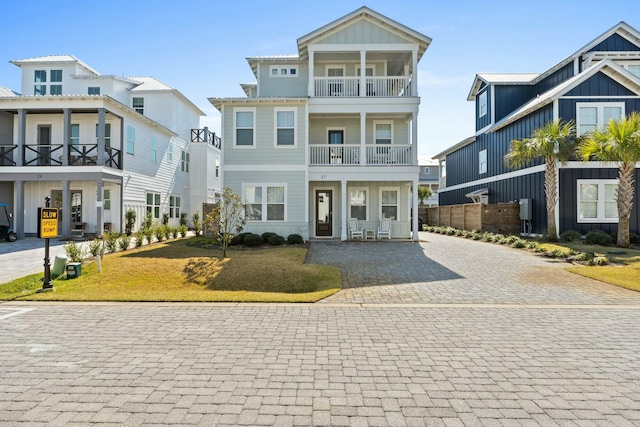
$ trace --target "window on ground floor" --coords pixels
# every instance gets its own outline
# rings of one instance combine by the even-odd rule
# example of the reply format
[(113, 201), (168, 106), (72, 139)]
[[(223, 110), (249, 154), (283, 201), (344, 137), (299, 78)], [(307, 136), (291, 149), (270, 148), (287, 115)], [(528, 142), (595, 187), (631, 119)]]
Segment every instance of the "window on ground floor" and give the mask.
[(277, 184), (265, 184), (257, 185), (249, 184), (244, 186), (245, 217), (247, 221), (285, 221), (286, 193), (286, 186)]
[(170, 196), (169, 201), (169, 217), (172, 218), (179, 218), (180, 216), (180, 210), (181, 198), (178, 196)]
[(617, 203), (616, 199), (618, 184), (617, 180), (612, 179), (610, 180), (577, 180), (577, 187), (578, 215), (577, 222), (618, 222), (618, 218)]
[(146, 193), (146, 212), (152, 214), (154, 219), (159, 219), (160, 215), (161, 195), (158, 193)]
[(380, 193), (380, 218), (387, 218), (393, 220), (398, 220), (398, 206), (399, 192), (398, 188), (381, 188)]
[(350, 218), (355, 218), (362, 221), (366, 221), (368, 218), (367, 212), (368, 203), (368, 199), (367, 195), (368, 191), (366, 188), (351, 188), (349, 194), (349, 210)]

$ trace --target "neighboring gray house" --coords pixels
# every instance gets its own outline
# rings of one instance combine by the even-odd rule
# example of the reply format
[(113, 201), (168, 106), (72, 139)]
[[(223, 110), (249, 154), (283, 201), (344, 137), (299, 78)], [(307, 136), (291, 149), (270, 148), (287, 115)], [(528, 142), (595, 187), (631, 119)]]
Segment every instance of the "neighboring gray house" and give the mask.
[(417, 239), (417, 216), (411, 217), (412, 210), (417, 212), (417, 191), (419, 180), (417, 122), (419, 103), (417, 65), (431, 42), (430, 38), (366, 7), (362, 7), (298, 39), (298, 54), (290, 55), (246, 58), (258, 82), (241, 85), (247, 97), (233, 98), (210, 98), (210, 102), (222, 113), (223, 185), (242, 195), (246, 207), (247, 231), (260, 233), (270, 231), (284, 236), (308, 230), (310, 237), (347, 238), (348, 218), (357, 218), (364, 229), (376, 230), (381, 218), (391, 218), (391, 236)]

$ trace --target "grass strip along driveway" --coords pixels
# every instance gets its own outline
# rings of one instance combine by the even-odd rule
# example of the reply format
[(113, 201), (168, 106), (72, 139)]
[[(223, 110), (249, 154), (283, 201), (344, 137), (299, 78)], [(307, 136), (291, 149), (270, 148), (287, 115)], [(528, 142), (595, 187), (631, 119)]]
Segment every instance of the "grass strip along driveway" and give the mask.
[(0, 300), (100, 301), (167, 301), (232, 302), (315, 302), (332, 294), (341, 289), (341, 276), (338, 268), (329, 266), (304, 264), (307, 249), (300, 247), (273, 247), (251, 250), (230, 250), (227, 259), (220, 260), (221, 250), (187, 245), (187, 239), (168, 242), (156, 243), (148, 247), (108, 255), (102, 259), (102, 272), (98, 274), (96, 261), (83, 264), (81, 277), (69, 280), (60, 277), (53, 282), (55, 290), (51, 292), (36, 293), (42, 286), (42, 273), (21, 278), (0, 286)]

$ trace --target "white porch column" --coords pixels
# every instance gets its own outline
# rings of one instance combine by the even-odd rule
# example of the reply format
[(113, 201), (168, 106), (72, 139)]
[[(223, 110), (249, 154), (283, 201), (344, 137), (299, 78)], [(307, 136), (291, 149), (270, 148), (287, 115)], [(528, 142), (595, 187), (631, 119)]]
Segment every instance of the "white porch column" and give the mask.
[(412, 96), (418, 96), (418, 77), (417, 66), (418, 60), (417, 58), (418, 54), (417, 50), (413, 50), (412, 53)]
[(98, 116), (97, 139), (97, 165), (105, 165), (105, 151), (106, 153), (105, 143), (106, 133), (105, 128), (106, 110), (103, 108), (98, 108)]
[[(24, 220), (25, 216), (24, 201), (24, 182), (18, 179), (15, 183), (15, 205), (14, 210), (15, 214), (13, 218), (13, 226), (19, 240), (24, 239), (25, 235), (25, 227)], [(20, 147), (19, 151), (22, 151), (22, 147)]]
[(103, 205), (103, 197), (104, 185), (101, 179), (97, 181), (96, 180), (97, 190), (96, 206), (97, 222), (96, 235), (102, 235), (104, 230)]
[(347, 214), (347, 181), (342, 179), (341, 184), (341, 240), (343, 241), (347, 240), (348, 221)]
[(418, 196), (417, 198), (418, 190), (418, 180), (414, 180), (412, 187), (412, 213), (413, 211), (412, 220), (412, 231), (413, 229), (412, 237), (412, 241), (419, 241), (418, 219), (419, 214), (418, 207)]
[(359, 93), (360, 97), (364, 97), (367, 95), (366, 92), (366, 51), (361, 49), (360, 54), (360, 70), (359, 89)]
[[(25, 152), (26, 136), (26, 109), (18, 109), (17, 137), (17, 148), (14, 152), (14, 159), (17, 166), (23, 166), (24, 162), (23, 153)], [(18, 238), (24, 238), (24, 235), (22, 237), (18, 235)], [(18, 215), (23, 215), (20, 211)], [(23, 233), (24, 233), (24, 227), (22, 227)]]
[(71, 134), (71, 120), (70, 118), (71, 114), (71, 110), (68, 108), (63, 108), (63, 139), (62, 143), (63, 147), (62, 160), (61, 165), (65, 166), (69, 165), (70, 151), (69, 145)]
[(308, 90), (308, 96), (313, 98), (314, 94), (314, 88), (315, 84), (314, 77), (314, 51), (310, 49), (309, 54), (309, 69)]
[(367, 161), (366, 160), (366, 113), (362, 112), (360, 114), (360, 166), (366, 165)]
[(412, 163), (414, 166), (418, 165), (418, 123), (417, 118), (418, 120), (418, 114), (414, 112), (412, 116)]
[(70, 183), (67, 179), (61, 182), (62, 192), (62, 202), (61, 223), (61, 235), (66, 238), (70, 236), (71, 224), (71, 200)]

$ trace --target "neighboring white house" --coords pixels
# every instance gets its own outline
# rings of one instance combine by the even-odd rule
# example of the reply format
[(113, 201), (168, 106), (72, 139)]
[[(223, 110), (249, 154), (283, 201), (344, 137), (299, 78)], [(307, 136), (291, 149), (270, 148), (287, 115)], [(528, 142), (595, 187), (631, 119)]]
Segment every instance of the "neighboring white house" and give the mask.
[(259, 232), (272, 231), (284, 236), (308, 230), (310, 237), (339, 237), (347, 240), (348, 218), (357, 218), (364, 229), (376, 230), (381, 218), (390, 218), (392, 237), (417, 239), (417, 215), (411, 219), (411, 211), (417, 211), (417, 190), (419, 182), (417, 123), (419, 104), (417, 64), (431, 42), (430, 38), (366, 7), (362, 7), (298, 39), (298, 54), (246, 58), (258, 82), (242, 84), (246, 97), (208, 99), (222, 114), (223, 185), (242, 195), (246, 208), (246, 231)]
[(149, 211), (158, 222), (168, 213), (171, 226), (179, 224), (180, 214), (191, 214), (202, 209), (202, 203), (212, 203), (220, 187), (220, 180), (215, 171), (221, 160), (219, 141), (208, 130), (198, 129), (200, 118), (204, 113), (178, 91), (151, 77), (123, 77), (103, 75), (73, 56), (61, 55), (10, 61), (22, 70), (22, 96), (5, 90), (0, 92), (0, 202), (8, 203), (14, 215), (16, 231), (19, 237), (37, 234), (37, 207), (44, 206), (46, 196), (51, 199), (51, 206), (61, 208), (60, 236), (69, 236), (72, 223), (85, 222), (87, 233), (98, 233), (107, 228), (123, 232), (123, 220), (126, 210), (132, 209), (136, 212), (138, 226)]
[(438, 194), (437, 194), (440, 182), (440, 165), (438, 161), (428, 156), (418, 156), (418, 163), (420, 167), (419, 182), (419, 186), (429, 188), (432, 192), (432, 196), (424, 200), (424, 205), (428, 207), (438, 206)]

